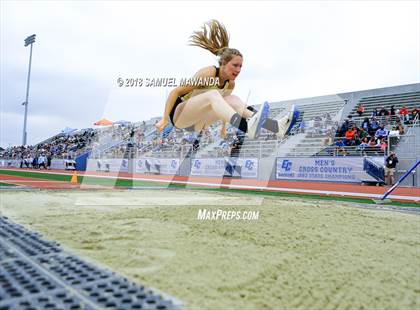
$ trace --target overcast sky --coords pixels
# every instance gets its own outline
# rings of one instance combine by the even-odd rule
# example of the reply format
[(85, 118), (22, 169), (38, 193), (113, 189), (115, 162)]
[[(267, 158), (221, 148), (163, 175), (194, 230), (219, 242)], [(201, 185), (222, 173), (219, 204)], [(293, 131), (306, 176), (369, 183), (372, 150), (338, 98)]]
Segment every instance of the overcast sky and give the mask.
[(237, 79), (235, 93), (245, 101), (250, 91), (249, 104), (256, 104), (266, 101), (279, 101), (413, 83), (420, 81), (420, 44), (419, 1), (240, 1), (226, 2), (218, 1), (156, 2), (136, 1), (1, 1), (1, 95), (1, 132), (0, 143), (2, 147), (21, 144), (24, 108), (21, 104), (25, 99), (30, 47), (24, 47), (24, 38), (36, 33), (36, 41), (34, 45), (29, 102), (28, 129), (28, 144), (34, 144), (59, 132), (65, 127), (80, 128), (90, 127), (99, 119), (138, 121), (161, 115), (169, 88), (159, 87), (118, 87), (117, 78), (183, 78), (192, 76), (201, 67), (216, 64), (216, 57), (201, 48), (187, 46), (189, 36), (207, 20), (217, 19), (226, 25), (231, 37), (230, 46), (239, 49), (244, 56), (242, 72)]

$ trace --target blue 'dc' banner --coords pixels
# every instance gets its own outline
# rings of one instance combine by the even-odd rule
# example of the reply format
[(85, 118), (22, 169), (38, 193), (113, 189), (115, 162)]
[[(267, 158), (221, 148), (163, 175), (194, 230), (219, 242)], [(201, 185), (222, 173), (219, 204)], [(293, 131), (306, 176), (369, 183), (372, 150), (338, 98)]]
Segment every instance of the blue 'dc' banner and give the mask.
[(180, 160), (177, 158), (139, 158), (134, 162), (136, 163), (135, 170), (136, 173), (154, 173), (164, 175), (179, 175)]
[(191, 162), (191, 175), (194, 176), (221, 177), (228, 175), (244, 178), (258, 178), (258, 158), (202, 158), (200, 159), (193, 159)]

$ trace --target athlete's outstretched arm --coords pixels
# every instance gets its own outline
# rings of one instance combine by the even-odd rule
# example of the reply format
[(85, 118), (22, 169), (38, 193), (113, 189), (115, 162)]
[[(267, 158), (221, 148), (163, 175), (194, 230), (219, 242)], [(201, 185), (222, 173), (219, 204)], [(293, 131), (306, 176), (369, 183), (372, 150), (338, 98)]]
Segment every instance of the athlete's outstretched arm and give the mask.
[(174, 88), (170, 93), (167, 99), (164, 112), (163, 117), (155, 126), (156, 128), (159, 132), (163, 130), (167, 125), (169, 122), (169, 116), (170, 112), (174, 105), (176, 100), (179, 95), (177, 88)]

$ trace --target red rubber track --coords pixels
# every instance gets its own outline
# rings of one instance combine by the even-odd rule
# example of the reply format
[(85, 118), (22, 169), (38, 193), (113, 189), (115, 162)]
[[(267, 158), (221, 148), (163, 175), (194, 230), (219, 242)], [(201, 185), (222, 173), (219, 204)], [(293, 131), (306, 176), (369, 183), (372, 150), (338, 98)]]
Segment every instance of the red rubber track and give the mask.
[[(368, 199), (370, 194), (373, 197), (379, 195), (383, 195), (389, 188), (389, 186), (364, 186), (360, 184), (344, 183), (320, 182), (287, 181), (279, 180), (263, 181), (252, 179), (233, 179), (225, 178), (174, 176), (157, 175), (141, 174), (137, 173), (133, 174), (122, 172), (117, 173), (107, 172), (88, 171), (86, 172), (76, 172), (80, 176), (86, 175), (109, 178), (138, 179), (155, 181), (163, 184), (167, 184), (171, 182), (179, 184), (183, 183), (201, 186), (210, 185), (222, 188), (239, 188), (251, 190), (258, 189), (265, 191), (275, 191), (279, 190), (283, 192), (337, 196), (343, 196), (357, 198), (364, 198)], [(0, 174), (0, 181), (13, 184), (48, 189), (86, 189), (113, 188), (95, 185), (73, 184), (69, 182), (44, 180)], [(399, 187), (392, 192), (393, 200), (410, 201), (418, 201), (420, 196), (420, 187)], [(72, 171), (54, 170), (31, 170), (27, 172), (33, 172), (69, 175), (69, 181)], [(16, 171), (26, 171), (21, 169), (6, 169)], [(404, 199), (394, 198), (397, 196), (404, 196)]]

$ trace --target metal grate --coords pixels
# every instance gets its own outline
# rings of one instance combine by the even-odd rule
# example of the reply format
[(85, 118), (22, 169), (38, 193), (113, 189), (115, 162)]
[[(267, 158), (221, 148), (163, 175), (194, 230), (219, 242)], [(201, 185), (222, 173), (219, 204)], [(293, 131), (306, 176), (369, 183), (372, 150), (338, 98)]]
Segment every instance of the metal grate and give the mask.
[(179, 309), (179, 306), (155, 293), (110, 271), (102, 269), (62, 250), (57, 243), (43, 240), (39, 234), (30, 231), (19, 225), (13, 223), (4, 217), (0, 217), (0, 310), (8, 310), (17, 309), (21, 310), (40, 309), (135, 309), (164, 310)]
[(0, 236), (10, 243), (11, 243), (19, 250), (30, 256), (41, 255), (60, 252), (62, 251), (58, 244), (54, 242), (42, 240), (39, 234), (26, 230), (25, 228), (19, 225), (13, 223), (9, 221), (4, 217), (0, 217)]
[(173, 309), (173, 306), (171, 302), (163, 300), (161, 296), (155, 294), (151, 291), (146, 290), (143, 286), (139, 286), (124, 279), (115, 277), (110, 281), (84, 286), (82, 287), (82, 291), (91, 299), (101, 306), (106, 308), (131, 309), (157, 309), (162, 310), (169, 309)]

